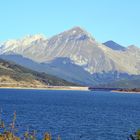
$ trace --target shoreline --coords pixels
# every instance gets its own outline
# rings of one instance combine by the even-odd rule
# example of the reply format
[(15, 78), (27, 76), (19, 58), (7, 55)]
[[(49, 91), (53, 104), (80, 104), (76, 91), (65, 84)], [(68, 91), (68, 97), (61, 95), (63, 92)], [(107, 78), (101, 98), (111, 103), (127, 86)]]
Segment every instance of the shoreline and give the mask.
[[(19, 87), (3, 87), (5, 86), (2, 87), (1, 85), (0, 89), (10, 89), (25, 90), (58, 90), (62, 91), (60, 90), (65, 91), (63, 90), (70, 91), (90, 91), (89, 87), (85, 87), (75, 86), (54, 86), (40, 87), (21, 87), (23, 86)], [(133, 94), (140, 94), (139, 90), (138, 92), (130, 91), (123, 91), (115, 90), (111, 90), (110, 92), (114, 93), (118, 93)]]
[(71, 90), (76, 91), (89, 91), (88, 87), (84, 87), (72, 86), (49, 86), (47, 87), (0, 87), (0, 89), (19, 89), (23, 90), (21, 89), (26, 90), (26, 89), (33, 90), (69, 90), (73, 91)]
[(116, 93), (120, 93), (133, 94), (140, 94), (140, 92), (128, 91), (121, 91), (117, 90), (113, 90), (110, 92)]

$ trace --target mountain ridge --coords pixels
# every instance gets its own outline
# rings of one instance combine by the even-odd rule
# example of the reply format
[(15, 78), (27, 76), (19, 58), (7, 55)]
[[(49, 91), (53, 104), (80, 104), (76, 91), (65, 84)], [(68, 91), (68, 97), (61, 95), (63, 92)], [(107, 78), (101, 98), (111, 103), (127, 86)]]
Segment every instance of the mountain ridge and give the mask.
[[(121, 77), (125, 73), (129, 75), (140, 75), (140, 49), (134, 46), (129, 47), (122, 50), (115, 50), (106, 45), (99, 42), (89, 33), (83, 29), (79, 27), (75, 27), (71, 29), (66, 31), (65, 31), (50, 38), (41, 37), (36, 40), (26, 43), (24, 41), (20, 41), (15, 45), (9, 46), (5, 44), (1, 45), (0, 52), (1, 56), (5, 56), (5, 58), (12, 55), (20, 55), (23, 57), (22, 61), (25, 58), (29, 59), (36, 63), (38, 63), (38, 67), (42, 67), (42, 71), (53, 75), (64, 78), (65, 80), (72, 81), (79, 81), (85, 84), (87, 83), (83, 81), (91, 81), (87, 84), (95, 85), (96, 81), (102, 81), (96, 77), (99, 77), (105, 81), (109, 79), (106, 78), (110, 75), (112, 80), (117, 80), (120, 74)], [(67, 68), (70, 66), (72, 72)], [(75, 73), (79, 70), (79, 74)], [(81, 79), (81, 75), (83, 75), (83, 79)], [(112, 42), (115, 44), (120, 45), (114, 42)], [(17, 60), (11, 59), (16, 62)], [(58, 65), (60, 63), (62, 67)], [(116, 75), (116, 70), (118, 75)], [(88, 77), (88, 80), (85, 78)], [(64, 73), (63, 75), (62, 70)], [(42, 66), (43, 63), (43, 68)]]
[(103, 44), (108, 47), (114, 50), (116, 50), (125, 51), (126, 49), (127, 48), (123, 46), (118, 44), (118, 43), (115, 42), (111, 40), (108, 41), (104, 43)]

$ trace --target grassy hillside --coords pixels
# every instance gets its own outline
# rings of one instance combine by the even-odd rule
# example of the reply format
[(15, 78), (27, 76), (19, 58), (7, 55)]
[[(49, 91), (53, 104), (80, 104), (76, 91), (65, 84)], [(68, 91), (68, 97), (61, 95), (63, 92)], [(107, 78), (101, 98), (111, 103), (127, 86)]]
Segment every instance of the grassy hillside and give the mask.
[(60, 86), (71, 86), (76, 84), (71, 83), (61, 79), (54, 76), (49, 75), (44, 73), (40, 73), (26, 68), (11, 62), (10, 62), (0, 59), (0, 86), (15, 86), (32, 87), (43, 87), (47, 85)]

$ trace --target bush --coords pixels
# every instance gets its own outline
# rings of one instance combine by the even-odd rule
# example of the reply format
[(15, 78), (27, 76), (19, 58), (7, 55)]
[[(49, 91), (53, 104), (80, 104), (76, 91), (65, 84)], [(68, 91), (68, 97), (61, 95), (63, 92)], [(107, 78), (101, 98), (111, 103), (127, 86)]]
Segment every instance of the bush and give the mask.
[(133, 134), (130, 135), (128, 139), (129, 140), (140, 140), (140, 130), (139, 130)]

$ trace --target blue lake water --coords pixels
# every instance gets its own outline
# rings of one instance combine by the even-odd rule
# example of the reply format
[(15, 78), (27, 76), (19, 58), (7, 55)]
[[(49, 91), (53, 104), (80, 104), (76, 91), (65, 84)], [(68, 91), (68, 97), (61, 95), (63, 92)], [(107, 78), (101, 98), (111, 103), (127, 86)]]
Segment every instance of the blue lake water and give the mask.
[(18, 134), (21, 135), (24, 131), (28, 129), (33, 130), (37, 130), (37, 135), (40, 140), (42, 135), (46, 131), (51, 133), (55, 137), (60, 134), (62, 140), (126, 140), (128, 135), (136, 131), (140, 126), (140, 94), (126, 94), (105, 92), (79, 91), (62, 91), (28, 90), (2, 89), (0, 89), (0, 108), (4, 109), (2, 115), (7, 125), (12, 121), (13, 113), (16, 109), (17, 115)]

